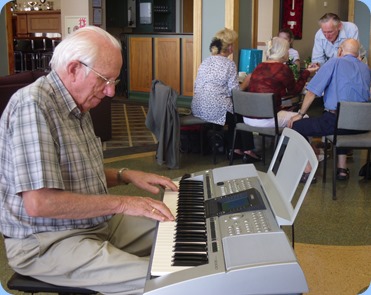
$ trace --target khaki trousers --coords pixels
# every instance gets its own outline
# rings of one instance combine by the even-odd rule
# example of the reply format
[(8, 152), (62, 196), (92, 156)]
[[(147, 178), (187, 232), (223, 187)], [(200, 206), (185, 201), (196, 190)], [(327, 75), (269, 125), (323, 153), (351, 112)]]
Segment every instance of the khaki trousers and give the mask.
[(81, 229), (59, 232), (47, 232), (35, 234), (25, 239), (17, 239), (9, 238), (5, 239), (5, 244), (9, 265), (18, 273), (31, 276), (43, 281), (57, 285), (72, 286), (91, 289), (104, 294), (142, 294), (148, 269), (150, 251), (154, 237), (155, 221), (146, 218), (118, 215), (108, 222), (90, 229)]

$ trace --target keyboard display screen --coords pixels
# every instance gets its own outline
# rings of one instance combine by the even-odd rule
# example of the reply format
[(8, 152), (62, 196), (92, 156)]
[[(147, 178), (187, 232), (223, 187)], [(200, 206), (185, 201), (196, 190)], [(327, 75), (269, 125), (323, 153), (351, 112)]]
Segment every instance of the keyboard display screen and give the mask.
[(220, 216), (226, 214), (249, 211), (259, 210), (266, 209), (258, 190), (251, 188), (240, 192), (230, 194), (216, 198), (208, 200), (207, 199), (205, 203), (206, 211), (206, 217)]
[(229, 211), (233, 211), (239, 208), (244, 208), (248, 207), (250, 203), (246, 195), (243, 195), (239, 197), (234, 199), (226, 199), (220, 203), (222, 211), (228, 212)]

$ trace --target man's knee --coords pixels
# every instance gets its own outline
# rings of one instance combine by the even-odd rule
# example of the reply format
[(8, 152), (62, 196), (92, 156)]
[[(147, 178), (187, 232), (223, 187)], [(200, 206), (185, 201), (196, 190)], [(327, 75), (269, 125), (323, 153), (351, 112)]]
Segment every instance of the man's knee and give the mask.
[(305, 119), (300, 119), (302, 120), (295, 121), (293, 124), (292, 129), (303, 135), (304, 135), (306, 128)]

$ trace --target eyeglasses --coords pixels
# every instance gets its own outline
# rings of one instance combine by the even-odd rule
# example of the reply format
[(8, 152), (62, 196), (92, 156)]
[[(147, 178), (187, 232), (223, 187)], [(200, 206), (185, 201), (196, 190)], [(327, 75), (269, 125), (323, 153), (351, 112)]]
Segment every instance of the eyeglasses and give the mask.
[(120, 79), (115, 80), (111, 80), (105, 77), (92, 68), (86, 64), (80, 61), (81, 64), (88, 68), (98, 76), (103, 79), (106, 83), (105, 84), (106, 86), (111, 85), (112, 85), (116, 86), (120, 81)]

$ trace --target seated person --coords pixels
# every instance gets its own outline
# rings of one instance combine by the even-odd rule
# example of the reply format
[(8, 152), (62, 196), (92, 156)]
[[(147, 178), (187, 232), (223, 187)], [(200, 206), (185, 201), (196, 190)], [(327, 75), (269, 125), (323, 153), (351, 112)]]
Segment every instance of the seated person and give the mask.
[[(290, 94), (295, 95), (301, 92), (306, 82), (308, 77), (318, 69), (318, 67), (313, 67), (302, 71), (298, 80), (296, 82), (292, 71), (285, 63), (288, 59), (289, 42), (286, 40), (275, 36), (273, 39), (267, 42), (267, 61), (260, 63), (251, 74), (250, 83), (247, 91), (259, 93), (274, 93), (275, 101), (278, 113), (277, 114), (279, 127), (286, 127), (289, 119), (298, 113), (284, 110), (281, 107), (282, 97)], [(243, 119), (246, 124), (259, 127), (274, 127), (274, 119), (249, 118), (245, 117)]]
[(289, 62), (296, 64), (298, 70), (300, 70), (300, 57), (298, 51), (293, 48), (294, 35), (291, 29), (287, 28), (283, 28), (279, 31), (278, 36), (278, 37), (282, 38), (288, 41), (290, 45), (289, 52)]
[[(333, 135), (337, 122), (337, 104), (341, 101), (368, 102), (370, 95), (370, 87), (371, 79), (369, 67), (358, 59), (360, 44), (356, 39), (346, 39), (340, 46), (338, 50), (337, 57), (332, 58), (322, 65), (318, 72), (307, 85), (307, 92), (300, 110), (298, 114), (290, 119), (288, 127), (292, 128), (307, 138), (313, 136), (322, 136)], [(337, 180), (347, 180), (349, 177), (349, 171), (346, 166), (346, 157), (348, 150), (343, 148), (337, 150), (338, 157), (337, 168)], [(307, 112), (316, 95), (320, 96), (324, 93), (323, 97), (325, 110), (321, 116), (303, 119), (303, 115)], [(339, 134), (343, 135), (361, 133), (360, 131), (354, 130), (340, 130)], [(311, 168), (308, 166), (302, 178), (302, 182), (306, 182)]]
[(151, 249), (157, 221), (175, 220), (168, 207), (163, 203), (150, 197), (109, 194), (108, 187), (132, 183), (136, 187), (157, 195), (162, 187), (168, 187), (175, 191), (177, 187), (169, 178), (141, 171), (103, 167), (102, 142), (95, 135), (89, 110), (100, 104), (105, 96), (114, 97), (117, 80), (123, 63), (121, 45), (115, 38), (99, 27), (85, 26), (68, 35), (55, 49), (51, 62), (51, 71), (48, 75), (17, 91), (10, 100), (0, 119), (0, 232), (4, 238), (5, 249), (9, 265), (16, 272), (56, 285), (87, 288), (103, 294), (143, 294), (149, 263), (148, 259)]
[[(233, 112), (233, 106), (231, 97), (233, 89), (240, 88), (243, 90), (248, 86), (249, 76), (245, 78), (241, 85), (239, 85), (237, 68), (235, 63), (227, 57), (233, 53), (233, 44), (236, 40), (238, 36), (235, 31), (226, 28), (216, 33), (210, 45), (211, 56), (205, 59), (201, 64), (198, 71), (194, 86), (194, 94), (191, 107), (193, 115), (202, 119), (208, 122), (216, 124), (221, 126), (228, 125), (228, 134), (227, 138), (229, 149), (232, 143), (235, 124)], [(236, 153), (243, 155), (244, 153), (247, 162), (262, 159), (253, 152), (254, 146), (253, 137), (250, 132), (246, 137), (247, 146), (244, 152), (237, 150)]]

